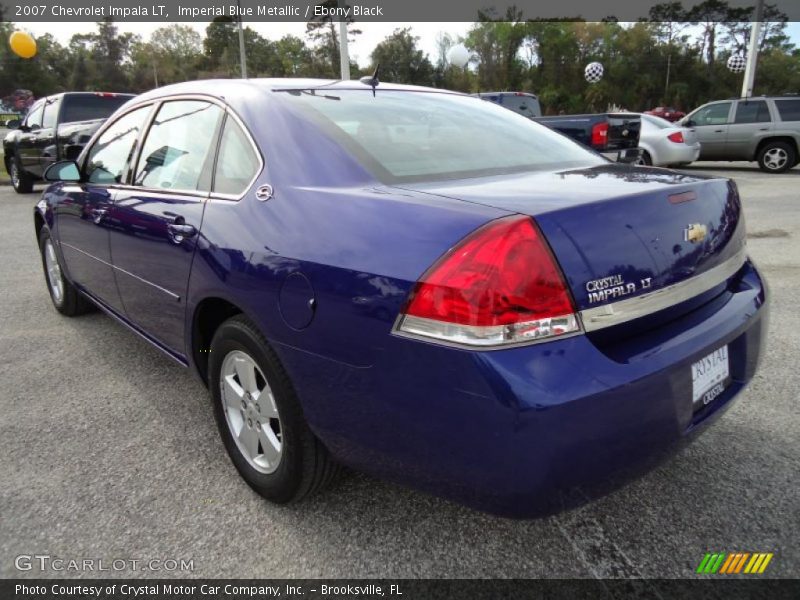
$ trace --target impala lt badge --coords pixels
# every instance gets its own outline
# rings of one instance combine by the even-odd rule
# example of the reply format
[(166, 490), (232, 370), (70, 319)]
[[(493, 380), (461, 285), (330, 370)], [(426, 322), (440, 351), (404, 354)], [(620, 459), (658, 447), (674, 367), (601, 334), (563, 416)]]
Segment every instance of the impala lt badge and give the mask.
[(689, 224), (684, 230), (684, 241), (688, 241), (692, 243), (698, 243), (703, 241), (707, 234), (707, 226), (697, 223), (695, 224)]

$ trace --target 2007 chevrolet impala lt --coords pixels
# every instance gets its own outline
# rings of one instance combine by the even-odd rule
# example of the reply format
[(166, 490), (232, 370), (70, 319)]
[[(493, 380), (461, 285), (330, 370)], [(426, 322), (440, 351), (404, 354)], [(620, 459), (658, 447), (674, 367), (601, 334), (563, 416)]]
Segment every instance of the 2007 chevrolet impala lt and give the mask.
[(119, 109), (85, 147), (77, 162), (58, 162), (46, 174), (51, 183), (33, 213), (48, 287), (57, 311), (72, 317), (96, 305), (183, 365), (193, 367), (210, 389), (222, 439), (235, 467), (253, 490), (282, 504), (305, 497), (330, 481), (341, 464), (509, 517), (542, 515), (606, 491), (655, 464), (721, 414), (754, 375), (766, 332), (766, 285), (747, 255), (740, 199), (734, 182), (659, 169), (618, 165), (511, 111), (461, 94), (367, 81), (271, 80), (193, 82), (164, 87), (137, 97)]

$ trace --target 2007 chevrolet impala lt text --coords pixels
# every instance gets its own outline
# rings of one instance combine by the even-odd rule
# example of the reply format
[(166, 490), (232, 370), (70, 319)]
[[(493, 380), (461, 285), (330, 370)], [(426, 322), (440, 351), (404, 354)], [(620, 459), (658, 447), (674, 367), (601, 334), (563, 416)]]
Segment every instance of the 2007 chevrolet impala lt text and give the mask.
[(55, 163), (45, 175), (52, 182), (33, 212), (49, 293), (57, 310), (72, 317), (96, 305), (180, 363), (195, 369), (210, 390), (221, 437), (234, 465), (251, 488), (276, 503), (295, 501), (322, 488), (342, 464), (494, 513), (521, 517), (547, 514), (595, 496), (646, 470), (717, 418), (754, 375), (766, 334), (766, 285), (747, 255), (740, 199), (734, 182), (660, 169), (616, 164), (509, 110), (460, 94), (366, 80), (361, 82), (302, 80), (197, 81), (169, 86), (136, 97), (118, 110), (87, 144), (78, 160)]

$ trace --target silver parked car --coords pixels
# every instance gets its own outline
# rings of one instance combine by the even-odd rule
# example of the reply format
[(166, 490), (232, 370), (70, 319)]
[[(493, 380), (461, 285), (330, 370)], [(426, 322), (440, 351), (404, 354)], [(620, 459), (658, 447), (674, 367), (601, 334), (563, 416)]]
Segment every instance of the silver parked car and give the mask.
[(776, 96), (772, 97), (755, 97), (711, 102), (698, 108), (682, 119), (681, 124), (695, 131), (701, 145), (700, 160), (757, 161), (762, 170), (772, 173), (781, 173), (800, 163), (800, 96)]
[(701, 148), (694, 131), (656, 116), (642, 113), (639, 146), (642, 152), (638, 164), (660, 166), (686, 165), (698, 159)]

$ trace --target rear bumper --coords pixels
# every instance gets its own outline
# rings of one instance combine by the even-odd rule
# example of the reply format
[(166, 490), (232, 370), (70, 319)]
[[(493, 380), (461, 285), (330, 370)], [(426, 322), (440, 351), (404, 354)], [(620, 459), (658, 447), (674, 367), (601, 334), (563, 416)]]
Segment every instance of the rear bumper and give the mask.
[(676, 144), (668, 142), (661, 145), (657, 152), (658, 158), (658, 166), (678, 164), (687, 164), (695, 161), (699, 158), (700, 152), (700, 144), (691, 145), (683, 144)]
[[(282, 349), (280, 353), (291, 374), (312, 427), (339, 460), (360, 470), (425, 490), (488, 512), (517, 517), (537, 516), (565, 509), (607, 492), (647, 470), (688, 441), (724, 411), (755, 374), (764, 343), (767, 317), (766, 288), (752, 264), (747, 262), (735, 286), (711, 313), (693, 314), (660, 328), (657, 334), (626, 341), (623, 353), (599, 347), (586, 335), (514, 349), (486, 352), (471, 352), (392, 337), (370, 368), (357, 369)], [(692, 413), (691, 364), (723, 345), (728, 343), (732, 381), (723, 394), (697, 413)]]

